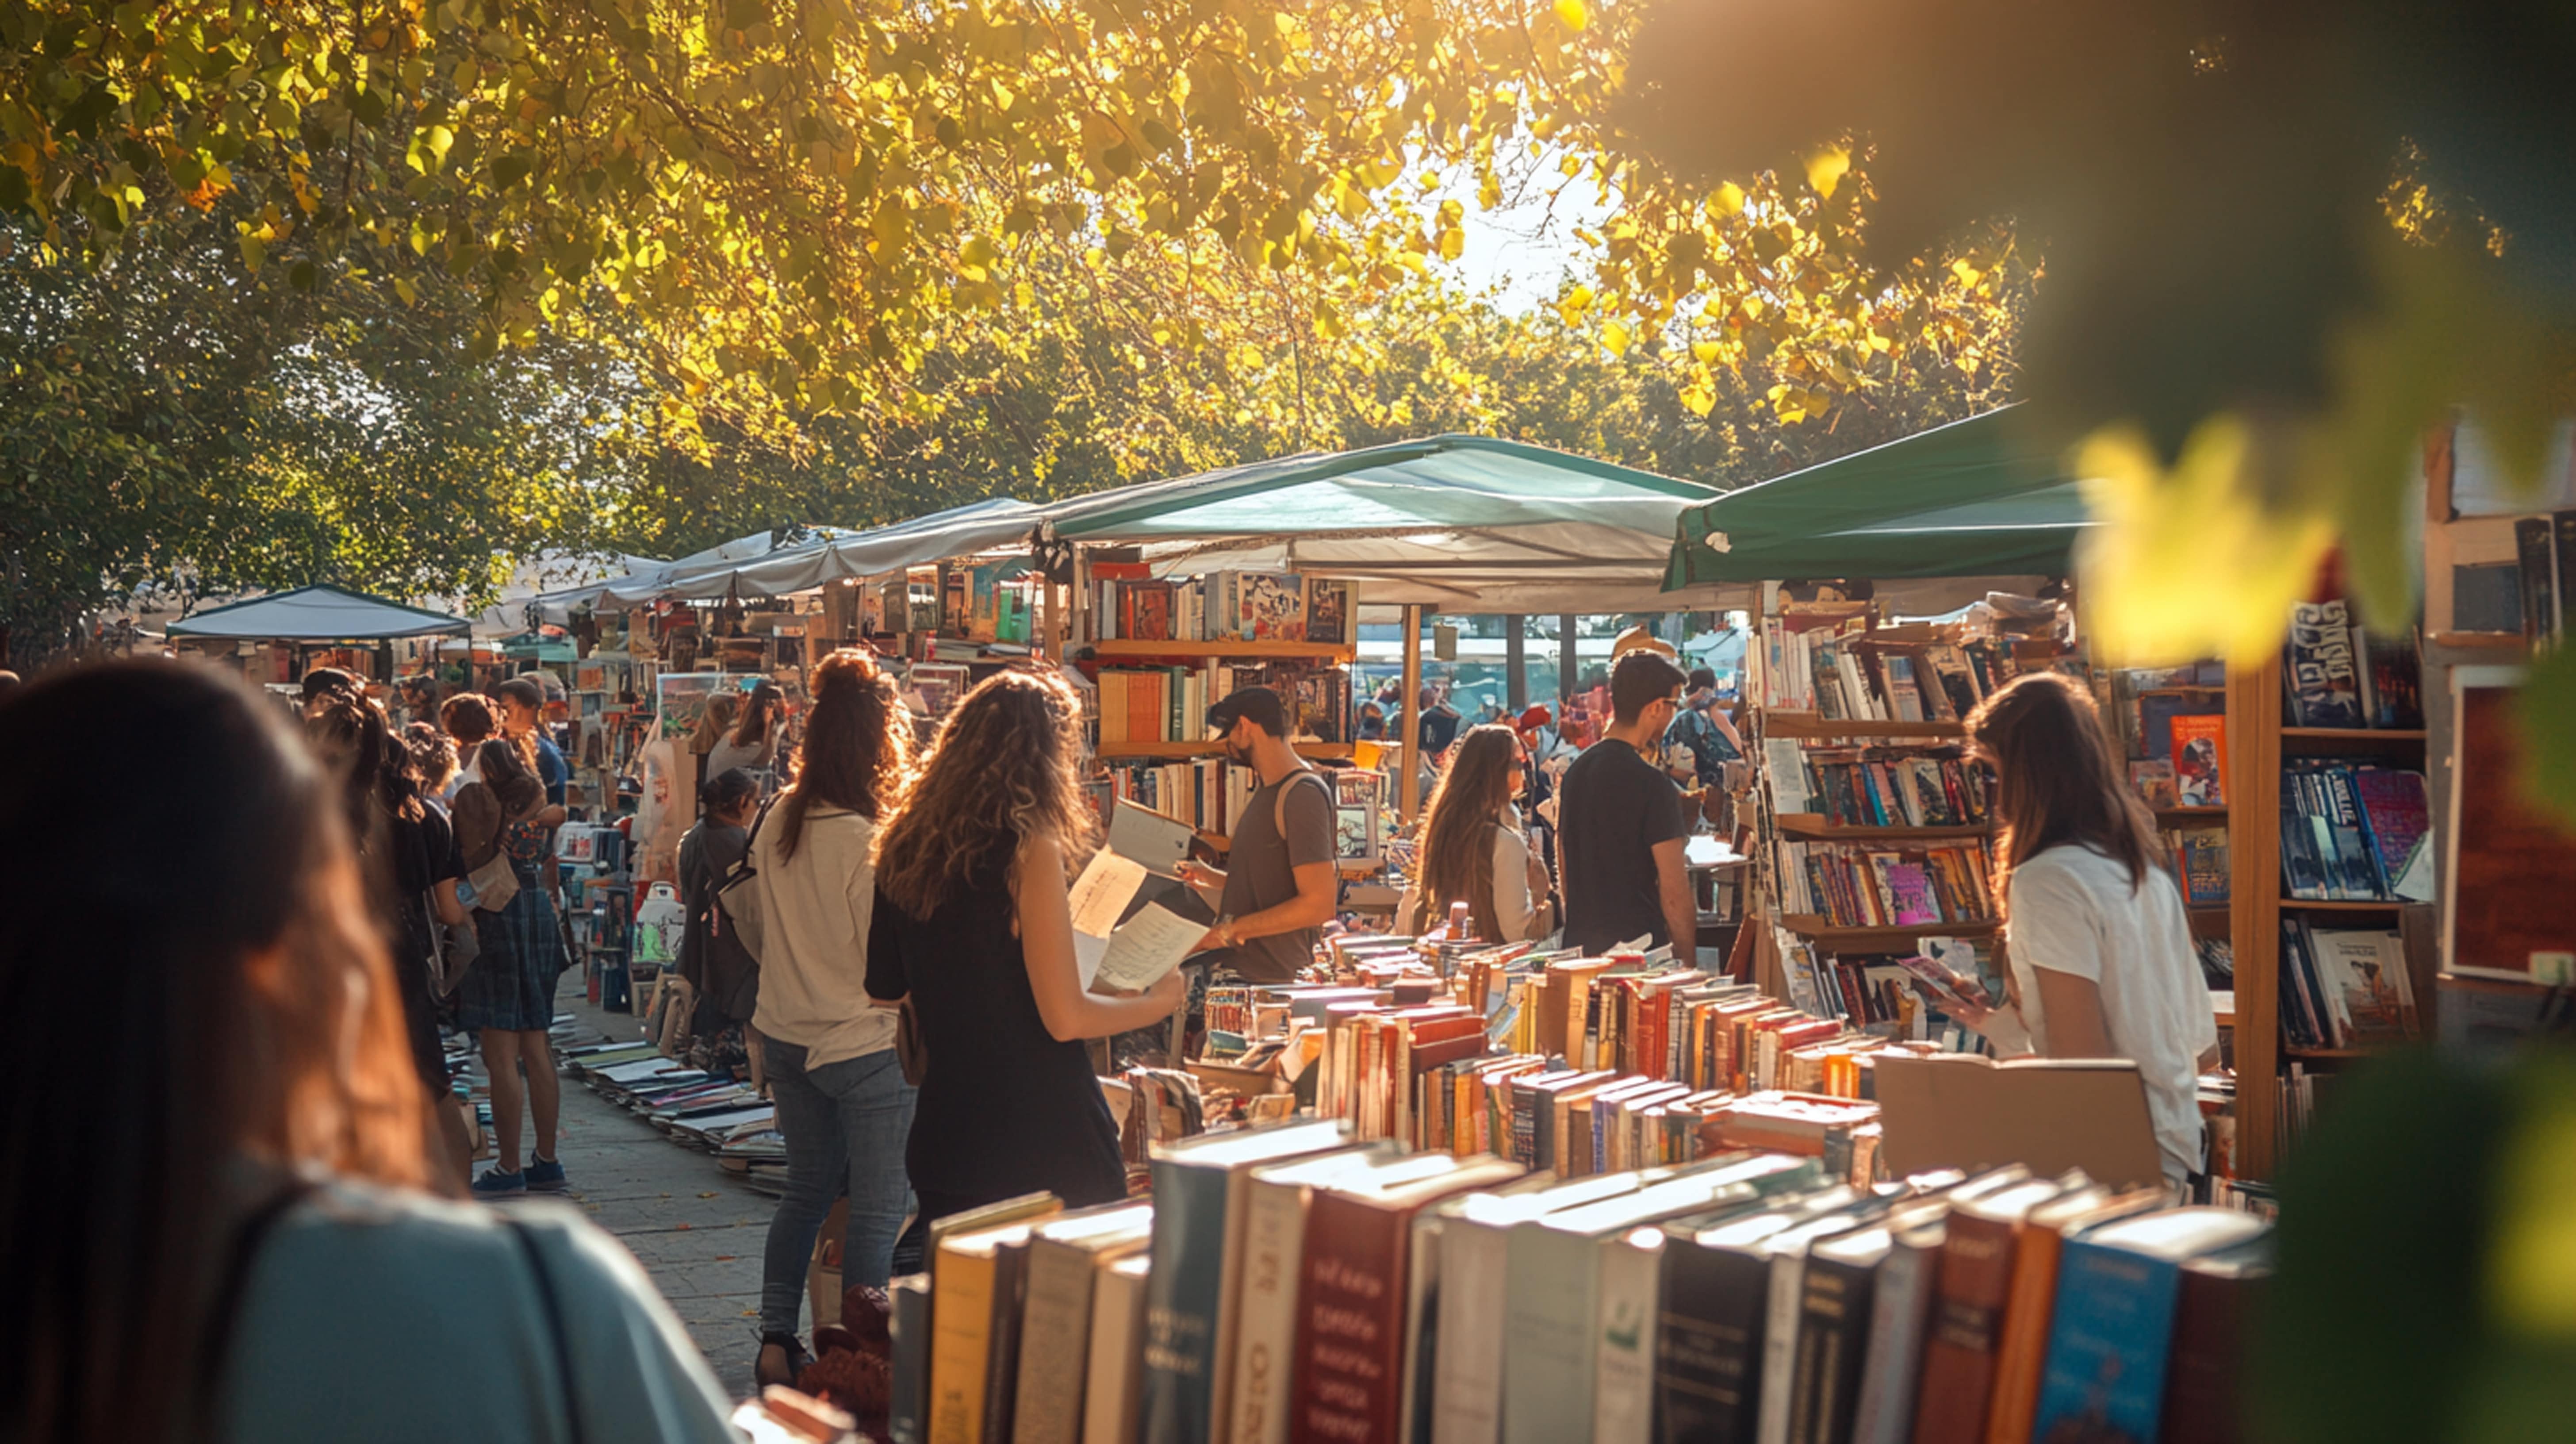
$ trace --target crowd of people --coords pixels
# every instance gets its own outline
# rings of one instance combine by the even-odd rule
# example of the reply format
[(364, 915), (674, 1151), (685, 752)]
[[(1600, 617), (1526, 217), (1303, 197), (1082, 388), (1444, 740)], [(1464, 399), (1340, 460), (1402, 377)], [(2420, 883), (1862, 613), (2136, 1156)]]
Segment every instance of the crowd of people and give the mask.
[[(445, 700), (437, 721), (396, 730), (355, 677), (319, 671), (305, 680), (300, 731), (239, 682), (171, 660), (77, 666), (0, 695), (0, 755), (32, 758), (69, 735), (126, 763), (108, 771), (20, 766), (0, 774), (0, 866), (31, 904), (0, 911), (0, 1014), (30, 1020), (28, 1077), (100, 1079), (112, 1086), (11, 1091), (0, 1164), (0, 1436), (47, 1439), (355, 1437), (377, 1426), (509, 1439), (722, 1439), (723, 1391), (636, 1263), (569, 1213), (480, 1210), (469, 1201), (562, 1190), (558, 1078), (548, 1039), (566, 950), (551, 833), (565, 822), (566, 767), (542, 728), (543, 692), (523, 678)], [(1296, 754), (1281, 698), (1247, 687), (1210, 709), (1211, 734), (1258, 779), (1223, 870), (1188, 865), (1172, 899), (1206, 921), (1193, 965), (1132, 996), (1087, 991), (1077, 963), (1068, 883), (1100, 838), (1082, 789), (1081, 699), (1057, 673), (1008, 670), (968, 691), (925, 745), (897, 679), (856, 649), (815, 667), (809, 707), (791, 730), (774, 687), (758, 687), (711, 730), (698, 819), (679, 845), (684, 971), (704, 1008), (747, 1026), (790, 1161), (763, 1260), (761, 1382), (792, 1380), (806, 1359), (797, 1328), (815, 1241), (836, 1198), (848, 1198), (844, 1280), (866, 1290), (917, 1267), (930, 1220), (1043, 1188), (1078, 1206), (1122, 1197), (1127, 1173), (1088, 1042), (1167, 1027), (1211, 976), (1259, 983), (1295, 978), (1338, 909), (1332, 788)], [(1404, 928), (1460, 921), (1481, 939), (1692, 946), (1698, 933), (1683, 844), (1744, 752), (1708, 678), (1643, 645), (1616, 657), (1601, 737), (1572, 755), (1544, 718), (1463, 726), (1449, 744), (1423, 819)], [(1995, 771), (2003, 897), (2016, 941), (2006, 997), (1962, 1017), (2009, 1051), (2138, 1059), (2172, 1172), (2197, 1167), (2190, 1083), (2211, 1038), (2178, 894), (2153, 859), (2152, 822), (2110, 769), (2100, 720), (2082, 689), (2048, 674), (2002, 688), (1967, 724), (1973, 754)], [(446, 998), (490, 1071), (494, 1161), (474, 1177), (437, 1022)], [(119, 834), (141, 815), (166, 819), (149, 851)], [(759, 769), (792, 779), (765, 803)]]

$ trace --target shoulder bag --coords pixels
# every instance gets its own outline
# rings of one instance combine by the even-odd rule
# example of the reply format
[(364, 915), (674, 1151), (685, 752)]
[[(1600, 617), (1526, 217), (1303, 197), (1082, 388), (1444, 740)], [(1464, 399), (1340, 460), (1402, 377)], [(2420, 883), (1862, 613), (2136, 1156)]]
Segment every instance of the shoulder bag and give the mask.
[(756, 877), (757, 838), (778, 798), (774, 797), (763, 804), (746, 841), (743, 855), (713, 881), (710, 925), (717, 931), (729, 931), (755, 966), (761, 963), (766, 918), (758, 889), (753, 884)]

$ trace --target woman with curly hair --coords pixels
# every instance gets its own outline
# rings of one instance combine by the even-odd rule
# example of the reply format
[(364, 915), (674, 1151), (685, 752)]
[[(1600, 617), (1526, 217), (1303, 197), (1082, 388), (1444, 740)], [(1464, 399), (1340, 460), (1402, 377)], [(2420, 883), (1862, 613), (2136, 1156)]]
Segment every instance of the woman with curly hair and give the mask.
[(1075, 1207), (1117, 1200), (1126, 1193), (1117, 1132), (1082, 1043), (1167, 1019), (1186, 996), (1180, 973), (1169, 973), (1141, 996), (1109, 997), (1085, 992), (1077, 973), (1068, 879), (1091, 849), (1094, 825), (1077, 783), (1079, 704), (1069, 685), (1054, 675), (1008, 672), (987, 679), (958, 703), (906, 801), (876, 836), (877, 901), (868, 948), (867, 991), (888, 1006), (909, 998), (928, 1060), (905, 1158), (918, 1203), (914, 1232), (946, 1215), (1043, 1188)]
[(759, 1383), (792, 1382), (801, 1361), (796, 1331), (814, 1244), (836, 1195), (849, 1193), (842, 1269), (847, 1284), (884, 1288), (909, 1200), (900, 1153), (915, 1103), (895, 1052), (897, 1014), (872, 1005), (864, 986), (875, 887), (871, 851), (879, 820), (901, 788), (909, 764), (909, 738), (892, 684), (868, 652), (844, 649), (825, 658), (813, 672), (814, 703), (796, 782), (753, 830), (748, 847), (764, 921), (753, 1028), (757, 1032), (789, 1162), (787, 1186), (772, 1220), (764, 1255)]

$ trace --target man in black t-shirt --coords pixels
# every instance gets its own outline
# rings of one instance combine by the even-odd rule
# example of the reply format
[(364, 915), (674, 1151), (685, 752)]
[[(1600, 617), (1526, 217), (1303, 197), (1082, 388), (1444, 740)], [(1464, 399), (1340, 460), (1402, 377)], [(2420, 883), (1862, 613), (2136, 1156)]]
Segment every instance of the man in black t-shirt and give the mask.
[(1643, 754), (1657, 746), (1677, 709), (1685, 675), (1671, 660), (1651, 650), (1634, 650), (1618, 658), (1611, 675), (1613, 722), (1602, 739), (1573, 762), (1560, 782), (1558, 828), (1561, 885), (1566, 904), (1565, 945), (1593, 954), (1644, 935), (1652, 945), (1674, 943), (1677, 958), (1694, 958), (1697, 914), (1684, 869), (1683, 853), (1688, 830), (1676, 785)]

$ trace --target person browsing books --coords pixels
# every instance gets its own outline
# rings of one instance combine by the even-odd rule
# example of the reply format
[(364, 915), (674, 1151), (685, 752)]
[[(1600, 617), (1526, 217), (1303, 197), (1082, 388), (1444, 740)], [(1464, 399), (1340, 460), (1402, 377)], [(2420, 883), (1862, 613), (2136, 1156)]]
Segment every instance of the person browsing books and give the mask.
[(794, 783), (750, 834), (748, 848), (762, 924), (754, 1022), (788, 1160), (788, 1179), (765, 1243), (757, 1378), (764, 1384), (793, 1382), (799, 1349), (796, 1331), (816, 1238), (836, 1196), (848, 1193), (843, 1270), (847, 1285), (884, 1288), (910, 1198), (901, 1156), (917, 1100), (896, 1056), (896, 1015), (873, 1005), (866, 985), (877, 891), (873, 850), (880, 822), (904, 783), (911, 759), (910, 734), (892, 683), (867, 651), (843, 648), (814, 668), (812, 710)]
[(1540, 939), (1555, 929), (1547, 871), (1522, 832), (1517, 802), (1527, 773), (1520, 742), (1512, 727), (1497, 723), (1473, 727), (1459, 742), (1423, 817), (1420, 876), (1398, 905), (1398, 926), (1417, 935), (1445, 920), (1453, 903), (1467, 902), (1476, 938), (1497, 943)]
[(704, 770), (709, 779), (729, 770), (769, 768), (773, 765), (781, 740), (785, 718), (785, 692), (773, 681), (763, 679), (741, 700), (737, 722), (709, 748)]
[[(208, 667), (141, 660), (63, 668), (0, 703), (0, 755), (30, 757), (75, 732), (118, 768), (0, 768), (0, 871), (43, 906), (14, 907), (0, 935), (0, 992), (24, 1018), (84, 1023), (24, 1029), (12, 1052), (30, 1079), (92, 1080), (43, 1090), (42, 1110), (0, 1131), (0, 1408), (0, 1439), (79, 1444), (188, 1439), (228, 1444), (427, 1439), (527, 1444), (568, 1439), (693, 1444), (735, 1440), (724, 1390), (631, 1254), (569, 1207), (541, 1201), (502, 1211), (431, 1196), (426, 1093), (405, 1040), (401, 1001), (331, 778), (268, 701)], [(149, 866), (129, 865), (134, 818), (155, 819)]]
[(1231, 763), (1251, 769), (1259, 781), (1236, 824), (1225, 870), (1184, 862), (1181, 876), (1216, 908), (1217, 917), (1199, 946), (1226, 953), (1217, 963), (1247, 981), (1261, 985), (1291, 982), (1310, 961), (1324, 923), (1334, 916), (1338, 895), (1335, 801), (1331, 784), (1299, 757), (1290, 743), (1284, 704), (1274, 689), (1256, 686), (1237, 689), (1209, 710), (1209, 725)]
[(2186, 909), (2170, 874), (2158, 864), (2153, 815), (2114, 772), (2114, 750), (2089, 694), (2068, 676), (2050, 671), (2018, 677), (1983, 702), (1965, 723), (1973, 755), (1995, 771), (1997, 901), (2005, 923), (2008, 999), (1991, 1010), (1968, 998), (1939, 999), (1942, 1010), (1988, 1036), (2002, 1056), (2025, 1052), (2056, 1058), (2123, 1058), (2138, 1064), (2169, 1187), (2181, 1185), (2204, 1165), (2196, 1076), (2217, 1061), (2215, 1014), (2198, 965)]
[(902, 1250), (908, 1253), (937, 1218), (1033, 1191), (1052, 1191), (1074, 1208), (1118, 1200), (1127, 1192), (1119, 1139), (1084, 1042), (1169, 1018), (1186, 995), (1179, 972), (1167, 972), (1141, 995), (1105, 996), (1085, 990), (1077, 957), (1069, 879), (1092, 850), (1096, 823), (1079, 786), (1081, 707), (1070, 685), (1054, 673), (1003, 672), (980, 683), (952, 709), (926, 765), (875, 839), (877, 897), (867, 947), (866, 991), (887, 1010), (910, 1001), (923, 1081), (903, 1157), (919, 1202)]
[(749, 1022), (755, 1009), (759, 976), (757, 962), (748, 954), (736, 929), (721, 926), (715, 912), (715, 887), (748, 852), (749, 829), (760, 802), (761, 786), (750, 773), (736, 767), (710, 777), (701, 790), (702, 817), (682, 839), (678, 849), (679, 894), (686, 915), (678, 971), (698, 995), (690, 1031), (706, 1035)]
[(1611, 670), (1612, 725), (1566, 769), (1558, 789), (1559, 874), (1566, 908), (1564, 944), (1592, 955), (1642, 936), (1652, 945), (1674, 944), (1677, 957), (1691, 959), (1696, 945), (1697, 912), (1684, 869), (1684, 848), (1689, 832), (1677, 787), (1645, 755), (1657, 746), (1677, 709), (1686, 676), (1668, 656), (1642, 645), (1622, 655)]

